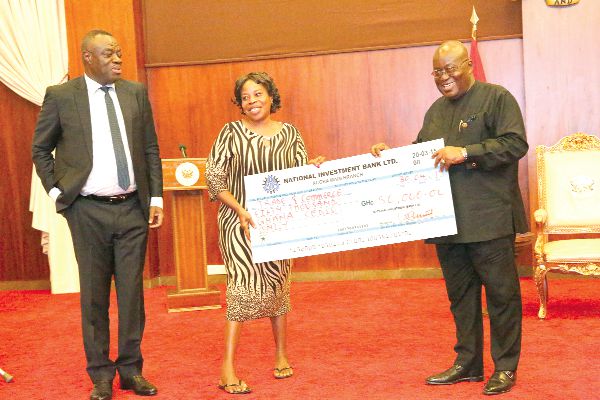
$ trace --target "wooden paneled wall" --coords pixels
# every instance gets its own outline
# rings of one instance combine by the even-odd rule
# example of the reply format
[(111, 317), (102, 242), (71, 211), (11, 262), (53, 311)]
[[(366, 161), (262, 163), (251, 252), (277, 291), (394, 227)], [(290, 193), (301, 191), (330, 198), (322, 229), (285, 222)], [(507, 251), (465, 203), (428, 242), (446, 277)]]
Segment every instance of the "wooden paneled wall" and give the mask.
[(41, 233), (31, 228), (32, 215), (29, 211), (29, 200), (32, 169), (31, 152), (32, 136), (39, 107), (19, 96), (0, 82), (0, 155), (0, 171), (2, 171), (2, 182), (0, 186), (0, 215), (2, 219), (0, 226), (0, 281), (41, 280), (48, 279), (49, 274), (47, 258), (42, 253), (41, 242)]
[[(302, 131), (310, 156), (321, 154), (331, 159), (366, 153), (372, 144), (383, 141), (393, 146), (407, 145), (413, 141), (421, 125), (425, 111), (439, 95), (430, 74), (434, 46), (388, 50), (209, 65), (149, 68), (147, 72), (149, 88), (154, 109), (162, 156), (168, 158), (179, 156), (178, 144), (185, 144), (190, 157), (206, 157), (217, 134), (225, 123), (240, 117), (238, 108), (231, 103), (234, 81), (238, 76), (251, 71), (266, 71), (273, 76), (281, 94), (283, 107), (275, 115), (275, 119), (291, 122)], [(300, 259), (295, 264), (295, 271), (375, 270), (382, 269), (437, 267), (434, 249), (419, 241)], [(481, 42), (480, 50), (489, 80), (507, 86), (523, 107), (522, 44), (520, 39)], [(211, 204), (207, 213), (208, 264), (222, 263), (217, 243), (216, 204)], [(172, 230), (168, 221), (159, 236), (161, 272), (170, 273), (174, 268), (168, 264), (172, 258), (172, 243), (165, 236)], [(527, 195), (526, 164), (521, 183), (525, 199)]]

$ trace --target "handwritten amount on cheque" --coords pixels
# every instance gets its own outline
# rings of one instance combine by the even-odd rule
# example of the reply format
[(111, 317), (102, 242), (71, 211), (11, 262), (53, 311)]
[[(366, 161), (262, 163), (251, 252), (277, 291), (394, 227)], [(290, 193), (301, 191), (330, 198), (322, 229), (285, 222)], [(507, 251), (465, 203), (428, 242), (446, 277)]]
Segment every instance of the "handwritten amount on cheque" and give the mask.
[[(296, 219), (310, 220), (315, 219), (319, 220), (316, 228), (330, 220), (344, 220), (353, 221), (352, 215), (349, 214), (354, 207), (370, 207), (373, 214), (385, 212), (390, 213), (390, 221), (378, 221), (381, 226), (397, 223), (401, 221), (411, 222), (432, 217), (433, 207), (422, 207), (435, 201), (436, 198), (449, 195), (432, 183), (440, 180), (440, 171), (421, 173), (401, 173), (385, 179), (367, 179), (373, 182), (372, 189), (358, 196), (347, 192), (342, 184), (329, 190), (322, 190), (316, 194), (307, 191), (276, 197), (257, 200), (260, 205), (253, 211), (257, 219), (261, 221), (262, 229), (266, 228), (273, 231), (286, 230), (289, 224), (296, 223)], [(340, 232), (348, 230), (360, 229), (365, 224), (359, 223), (348, 226), (343, 226), (336, 229)]]

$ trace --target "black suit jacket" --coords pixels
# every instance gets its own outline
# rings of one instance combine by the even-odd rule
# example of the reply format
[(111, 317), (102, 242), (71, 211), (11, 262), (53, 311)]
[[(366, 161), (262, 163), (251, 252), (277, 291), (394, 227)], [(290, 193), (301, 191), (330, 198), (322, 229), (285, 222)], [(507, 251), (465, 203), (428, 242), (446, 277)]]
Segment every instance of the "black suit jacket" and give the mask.
[[(63, 193), (57, 198), (56, 207), (59, 212), (70, 206), (79, 194), (91, 171), (93, 154), (90, 109), (86, 83), (84, 77), (79, 77), (63, 84), (49, 87), (46, 93), (35, 131), (32, 148), (32, 156), (37, 172), (46, 191), (50, 191), (54, 187), (58, 187)], [(139, 83), (119, 79), (115, 84), (115, 89), (123, 115), (138, 193), (145, 215), (148, 216), (150, 197), (162, 197), (162, 169), (152, 112), (145, 87)]]

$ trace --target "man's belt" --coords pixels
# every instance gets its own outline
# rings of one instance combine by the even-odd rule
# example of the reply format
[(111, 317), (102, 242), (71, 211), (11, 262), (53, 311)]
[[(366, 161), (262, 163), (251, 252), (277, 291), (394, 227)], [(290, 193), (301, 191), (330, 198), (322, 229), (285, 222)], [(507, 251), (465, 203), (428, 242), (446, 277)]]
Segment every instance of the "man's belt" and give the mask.
[(137, 195), (137, 191), (133, 191), (128, 193), (116, 195), (108, 196), (100, 196), (91, 194), (83, 197), (87, 199), (113, 204), (121, 203), (134, 196)]

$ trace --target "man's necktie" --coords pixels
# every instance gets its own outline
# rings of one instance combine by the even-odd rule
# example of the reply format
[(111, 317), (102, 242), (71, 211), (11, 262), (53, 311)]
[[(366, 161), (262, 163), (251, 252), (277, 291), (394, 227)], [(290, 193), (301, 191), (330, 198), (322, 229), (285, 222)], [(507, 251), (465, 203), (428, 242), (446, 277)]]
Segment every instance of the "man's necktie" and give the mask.
[(105, 99), (108, 117), (115, 156), (117, 169), (118, 181), (119, 186), (126, 191), (130, 184), (127, 160), (121, 135), (118, 123), (115, 109), (113, 101), (109, 94), (109, 87), (105, 86), (100, 87), (105, 93)]

